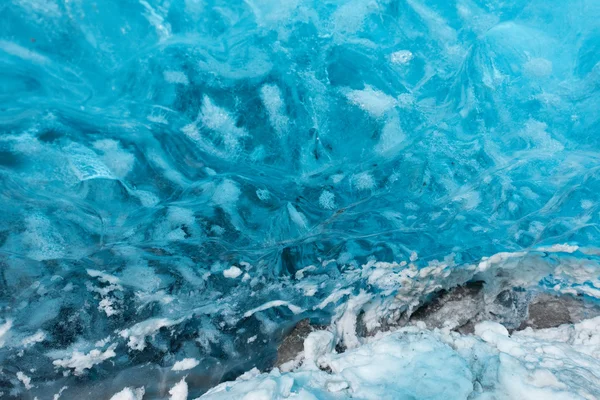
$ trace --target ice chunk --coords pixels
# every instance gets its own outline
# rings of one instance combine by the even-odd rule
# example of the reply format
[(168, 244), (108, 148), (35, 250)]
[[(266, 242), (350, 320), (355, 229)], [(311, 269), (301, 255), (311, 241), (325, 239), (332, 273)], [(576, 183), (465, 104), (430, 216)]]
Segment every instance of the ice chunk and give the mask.
[(193, 358), (185, 358), (185, 359), (175, 362), (175, 363), (172, 368), (173, 371), (183, 371), (192, 369), (199, 365), (199, 361)]
[(128, 339), (128, 346), (132, 349), (140, 351), (145, 349), (146, 345), (146, 337), (153, 335), (162, 328), (166, 327), (170, 327), (181, 322), (180, 320), (173, 320), (166, 318), (151, 318), (134, 325), (130, 328), (120, 331), (119, 333), (121, 337)]
[(22, 382), (26, 390), (27, 389), (28, 390), (32, 388), (33, 387), (31, 384), (31, 378), (26, 375), (21, 371), (18, 371), (16, 375), (18, 380)]
[(248, 134), (244, 129), (237, 127), (234, 117), (228, 113), (225, 109), (218, 106), (206, 95), (203, 98), (201, 112), (199, 116), (200, 121), (209, 129), (216, 131), (221, 135), (224, 147), (228, 151), (237, 151), (238, 149), (240, 139)]
[(275, 130), (280, 136), (285, 134), (289, 123), (289, 119), (285, 114), (285, 106), (282, 93), (278, 86), (271, 84), (266, 84), (261, 88), (260, 93), (261, 99), (267, 110), (270, 122)]
[(186, 381), (185, 380), (185, 376), (184, 378), (172, 387), (169, 391), (170, 396), (170, 400), (187, 400), (188, 396), (188, 386)]
[(127, 387), (121, 391), (112, 396), (110, 400), (142, 400), (144, 395), (145, 391), (144, 387), (134, 389)]
[(381, 91), (377, 90), (370, 86), (368, 86), (364, 89), (360, 90), (352, 90), (345, 94), (348, 100), (362, 109), (374, 117), (378, 118), (382, 117), (396, 106), (396, 100), (390, 96)]
[(392, 63), (399, 64), (408, 64), (413, 58), (413, 53), (408, 50), (400, 50), (391, 54), (390, 58), (392, 62)]
[(103, 351), (95, 349), (86, 354), (75, 350), (70, 357), (53, 361), (54, 366), (73, 369), (76, 375), (81, 375), (86, 369), (90, 369), (95, 365), (103, 362), (108, 359), (116, 356), (115, 350), (118, 344), (112, 344), (107, 350)]
[(324, 190), (319, 197), (319, 205), (323, 208), (329, 210), (331, 210), (335, 208), (335, 196), (332, 192), (325, 190)]
[(12, 325), (12, 320), (8, 319), (7, 319), (4, 324), (0, 325), (0, 348), (2, 348), (5, 344), (6, 339), (8, 331), (11, 329)]
[(242, 270), (239, 267), (235, 266), (231, 266), (231, 267), (223, 271), (223, 275), (224, 277), (234, 279), (238, 277), (242, 274)]
[(318, 359), (323, 356), (332, 352), (334, 348), (334, 336), (331, 332), (320, 330), (322, 331), (315, 331), (310, 333), (304, 341), (304, 356), (307, 361), (318, 362)]
[(279, 307), (284, 306), (288, 308), (295, 314), (299, 314), (303, 311), (301, 308), (294, 305), (286, 301), (278, 300), (274, 300), (266, 303), (260, 306), (250, 310), (245, 313), (243, 317), (249, 317), (258, 312), (266, 310), (275, 307)]
[(359, 190), (372, 190), (375, 186), (375, 181), (372, 175), (368, 172), (363, 172), (352, 176), (352, 182), (355, 188)]
[(34, 334), (23, 339), (21, 343), (22, 343), (23, 347), (28, 347), (32, 346), (36, 343), (42, 342), (47, 339), (46, 338), (46, 333), (40, 330)]

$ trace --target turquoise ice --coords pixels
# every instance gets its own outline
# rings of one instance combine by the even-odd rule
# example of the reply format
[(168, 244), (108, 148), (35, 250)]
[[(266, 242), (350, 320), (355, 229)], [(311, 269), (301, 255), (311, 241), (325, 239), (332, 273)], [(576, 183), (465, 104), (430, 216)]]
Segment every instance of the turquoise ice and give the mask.
[[(486, 297), (517, 287), (515, 304), (535, 292), (559, 293), (596, 302), (600, 295), (600, 201), (600, 3), (596, 0), (541, 0), (490, 2), (481, 0), (353, 0), (349, 1), (255, 0), (4, 0), (0, 5), (0, 392), (0, 396), (41, 399), (61, 392), (61, 399), (110, 396), (129, 387), (124, 395), (164, 398), (186, 373), (190, 399), (253, 368), (270, 372), (283, 333), (303, 318), (329, 328), (338, 347), (360, 352), (382, 345), (366, 343), (361, 326), (373, 332), (444, 290), (469, 281), (484, 280)], [(426, 342), (452, 361), (450, 369), (460, 384), (455, 394), (477, 389), (475, 366), (448, 339), (429, 333)], [(523, 310), (517, 307), (500, 322), (512, 329), (518, 326)], [(184, 358), (195, 367), (178, 372), (170, 369)], [(307, 391), (327, 390), (302, 378)]]

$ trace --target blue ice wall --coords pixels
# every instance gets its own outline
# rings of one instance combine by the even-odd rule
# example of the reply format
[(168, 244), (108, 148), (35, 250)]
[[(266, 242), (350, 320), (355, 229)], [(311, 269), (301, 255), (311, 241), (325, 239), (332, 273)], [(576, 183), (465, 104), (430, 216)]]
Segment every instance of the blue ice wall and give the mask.
[[(258, 349), (271, 346), (280, 329), (298, 316), (327, 319), (332, 309), (314, 307), (343, 284), (353, 289), (377, 290), (351, 271), (371, 259), (414, 262), (418, 267), (450, 256), (456, 266), (501, 252), (513, 252), (562, 242), (593, 247), (598, 241), (600, 174), (600, 2), (593, 0), (508, 2), (393, 0), (318, 1), (5, 0), (0, 5), (0, 324), (7, 329), (0, 353), (0, 391), (17, 393), (14, 368), (35, 368), (34, 379), (45, 382), (77, 381), (84, 385), (114, 378), (141, 365), (167, 366), (184, 354), (203, 360), (207, 380), (194, 386), (200, 391), (229, 375), (269, 361)], [(96, 348), (116, 354), (79, 371), (66, 361), (77, 351), (85, 355)], [(263, 312), (248, 312), (270, 300), (282, 300), (302, 309), (275, 307)], [(136, 336), (130, 330), (149, 320), (161, 328)], [(41, 333), (45, 339), (24, 345), (23, 340)], [(249, 349), (246, 339), (258, 335), (255, 348)], [(302, 281), (309, 271), (313, 280), (309, 289)]]

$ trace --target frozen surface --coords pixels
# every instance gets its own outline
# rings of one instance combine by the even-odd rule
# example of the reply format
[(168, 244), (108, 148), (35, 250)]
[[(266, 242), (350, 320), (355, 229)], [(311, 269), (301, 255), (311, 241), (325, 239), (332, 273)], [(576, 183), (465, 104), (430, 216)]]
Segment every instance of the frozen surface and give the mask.
[(315, 339), (312, 335), (305, 340), (305, 356), (302, 365), (289, 372), (283, 373), (276, 369), (269, 373), (249, 372), (233, 382), (226, 382), (210, 390), (201, 399), (278, 399), (288, 398), (311, 399), (430, 399), (434, 400), (477, 399), (513, 400), (546, 399), (552, 400), (597, 399), (600, 395), (600, 317), (579, 323), (534, 331), (530, 328), (510, 336), (505, 327), (495, 322), (481, 322), (475, 326), (475, 335), (467, 336), (445, 330), (427, 330), (417, 326), (404, 328), (391, 334), (379, 335), (357, 348), (338, 354), (333, 351), (321, 352), (318, 369), (315, 365), (312, 350)]
[[(3, 0), (0, 7), (0, 397), (82, 399), (196, 398), (220, 383), (247, 373), (233, 391), (260, 390), (322, 395), (405, 396), (519, 396), (533, 384), (543, 398), (569, 391), (583, 398), (597, 398), (597, 355), (564, 333), (575, 325), (531, 339), (524, 330), (508, 337), (480, 323), (501, 324), (511, 333), (527, 318), (529, 300), (540, 293), (571, 296), (595, 305), (600, 299), (600, 168), (600, 4), (597, 0), (451, 1), (396, 0), (304, 1), (244, 0)], [(311, 369), (294, 359), (279, 376), (274, 369), (278, 345), (297, 322), (306, 319), (332, 333), (332, 344), (310, 339)], [(421, 319), (425, 331), (379, 337), (378, 333), (403, 329), (412, 314), (447, 290), (467, 282), (482, 284), (476, 302), (469, 297), (444, 304), (443, 313)], [(385, 374), (371, 377), (360, 365), (344, 366), (374, 353)], [(410, 385), (422, 367), (440, 387)], [(329, 352), (331, 373), (319, 370), (320, 354), (332, 347), (340, 353)], [(526, 371), (523, 386), (507, 388), (513, 371)], [(546, 340), (561, 353), (538, 353), (533, 345)], [(545, 366), (550, 357), (564, 358), (564, 366)], [(464, 341), (482, 354), (476, 362), (469, 354)], [(584, 379), (567, 374), (571, 365)]]

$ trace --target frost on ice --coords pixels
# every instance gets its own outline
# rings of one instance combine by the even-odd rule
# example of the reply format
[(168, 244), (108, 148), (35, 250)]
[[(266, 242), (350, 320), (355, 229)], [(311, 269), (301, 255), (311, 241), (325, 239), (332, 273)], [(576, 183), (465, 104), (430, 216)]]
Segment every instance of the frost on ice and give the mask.
[(98, 1), (5, 0), (0, 7), (0, 383), (2, 398), (182, 398), (215, 397), (394, 398), (599, 398), (595, 330), (600, 294), (600, 203), (598, 107), (600, 103), (599, 12), (597, 0), (451, 1), (426, 2), (422, 0), (265, 1), (184, 0)]

